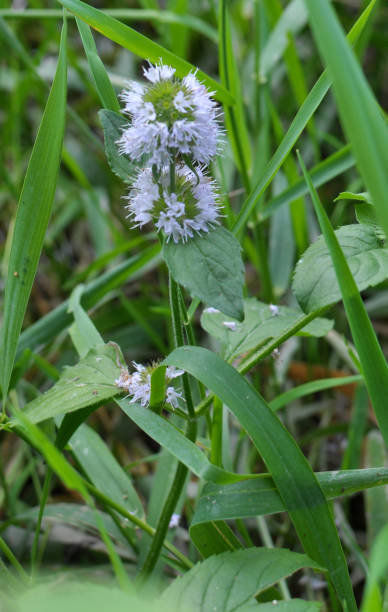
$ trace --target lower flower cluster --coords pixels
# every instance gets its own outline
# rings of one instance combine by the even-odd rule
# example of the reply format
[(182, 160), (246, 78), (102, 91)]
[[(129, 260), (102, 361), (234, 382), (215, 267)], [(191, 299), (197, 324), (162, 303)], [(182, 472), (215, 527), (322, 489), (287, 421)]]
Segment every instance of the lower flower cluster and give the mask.
[(193, 170), (182, 164), (175, 169), (174, 192), (170, 187), (170, 167), (164, 166), (157, 182), (151, 168), (147, 167), (140, 171), (127, 198), (129, 202), (127, 208), (134, 225), (140, 227), (152, 221), (158, 231), (163, 231), (168, 242), (171, 237), (174, 242), (184, 241), (193, 237), (195, 232), (208, 232), (214, 224), (217, 224), (220, 215), (218, 202), (215, 190), (214, 181), (204, 174), (203, 170), (199, 167)]
[[(159, 364), (153, 364), (149, 366), (145, 366), (136, 362), (132, 362), (135, 370), (131, 375), (126, 368), (123, 367), (119, 378), (115, 380), (115, 384), (120, 388), (126, 391), (131, 398), (130, 403), (139, 403), (144, 407), (148, 405), (150, 401), (151, 391), (151, 377), (152, 373)], [(165, 401), (176, 409), (178, 406), (178, 399), (182, 398), (182, 394), (169, 384), (173, 379), (182, 375), (185, 371), (177, 369), (172, 366), (166, 367), (166, 394)]]

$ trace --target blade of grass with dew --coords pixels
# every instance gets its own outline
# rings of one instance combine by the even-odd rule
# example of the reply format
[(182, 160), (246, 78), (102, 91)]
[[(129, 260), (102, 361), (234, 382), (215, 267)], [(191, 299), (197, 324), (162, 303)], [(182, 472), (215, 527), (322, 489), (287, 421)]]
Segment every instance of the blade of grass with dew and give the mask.
[[(175, 55), (166, 49), (130, 27), (113, 18), (99, 10), (94, 8), (80, 0), (57, 0), (67, 9), (106, 37), (140, 57), (155, 63), (161, 60), (175, 68), (177, 76), (183, 76), (192, 71), (195, 71), (195, 66)], [(215, 97), (228, 104), (233, 104), (234, 100), (230, 93), (219, 83), (200, 70), (198, 70), (197, 76), (210, 89), (215, 92)]]
[(12, 242), (4, 300), (4, 315), (1, 333), (1, 381), (3, 396), (7, 394), (19, 337), (28, 301), (38, 264), (51, 211), (56, 188), (57, 177), (60, 163), (65, 124), (67, 77), (66, 48), (67, 27), (65, 19), (63, 24), (57, 69), (30, 159), (19, 201)]
[(332, 6), (327, 2), (317, 2), (313, 0), (304, 0), (309, 12), (313, 34), (331, 77), (336, 101), (342, 125), (352, 148), (360, 172), (371, 195), (381, 224), (388, 236), (388, 207), (386, 202), (388, 191), (388, 126), (382, 111), (364, 75), (357, 59), (346, 39)]
[(225, 122), (238, 168), (242, 176), (244, 187), (248, 192), (250, 188), (249, 172), (251, 165), (251, 150), (244, 112), (241, 89), (241, 85), (232, 43), (232, 37), (227, 4), (227, 0), (221, 0), (219, 7), (219, 64), (221, 81), (226, 89), (230, 92), (236, 103), (234, 106), (224, 106), (225, 118)]
[[(271, 477), (262, 475), (262, 477), (230, 484), (219, 484), (211, 482), (207, 483), (203, 489), (195, 510), (192, 526), (210, 521), (227, 520), (284, 512), (285, 506)], [(388, 480), (388, 467), (379, 468), (320, 472), (314, 473), (327, 499), (332, 500), (354, 494), (364, 490), (382, 491)]]
[[(260, 198), (267, 188), (306, 126), (308, 122), (319, 106), (331, 86), (331, 80), (326, 70), (317, 81), (303, 104), (295, 116), (284, 138), (271, 159), (268, 163), (261, 177), (246, 199), (234, 224), (233, 231), (236, 235), (241, 232), (260, 199)], [(358, 40), (367, 23), (375, 4), (378, 0), (372, 0), (362, 13), (348, 34), (348, 38), (351, 44), (355, 44)]]
[(357, 610), (344, 555), (330, 509), (323, 492), (310, 466), (295, 441), (263, 399), (241, 374), (215, 354), (206, 349), (198, 347), (183, 347), (174, 350), (163, 362), (184, 369), (203, 383), (225, 403), (248, 433), (267, 466), (285, 506), (294, 524), (300, 540), (307, 554), (319, 563), (328, 568), (331, 579), (340, 600), (346, 601), (349, 612)]
[(115, 92), (113, 88), (103, 63), (98, 54), (93, 35), (88, 25), (76, 16), (76, 22), (81, 38), (94, 82), (98, 94), (103, 107), (110, 110), (118, 112), (120, 111), (120, 106)]
[(303, 173), (309, 189), (319, 223), (332, 259), (354, 343), (361, 363), (362, 371), (377, 419), (378, 423), (386, 444), (388, 447), (388, 413), (386, 409), (386, 394), (388, 386), (388, 366), (352, 275), (345, 257), (326, 213), (299, 154), (298, 155)]

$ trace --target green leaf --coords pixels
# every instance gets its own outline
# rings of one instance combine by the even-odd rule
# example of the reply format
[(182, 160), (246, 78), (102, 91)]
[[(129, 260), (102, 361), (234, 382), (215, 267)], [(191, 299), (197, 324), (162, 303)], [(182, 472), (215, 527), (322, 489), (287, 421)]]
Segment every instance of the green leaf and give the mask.
[[(224, 325), (224, 316), (220, 313), (205, 310), (201, 317), (201, 325), (207, 332), (221, 341), (226, 348), (227, 354), (227, 359), (231, 359), (259, 346), (271, 339), (283, 334), (285, 330), (299, 320), (302, 312), (286, 306), (277, 306), (277, 314), (273, 314), (271, 306), (253, 298), (244, 299), (244, 318), (243, 322), (234, 321), (235, 326), (232, 330)], [(333, 322), (323, 318), (317, 318), (300, 331), (297, 335), (318, 337), (326, 335), (333, 326)]]
[(345, 191), (346, 192), (341, 192), (334, 201), (349, 200), (354, 200), (364, 202), (370, 204), (372, 204), (369, 193), (368, 192), (356, 193)]
[(317, 2), (313, 0), (305, 0), (314, 37), (333, 81), (333, 88), (341, 122), (356, 159), (358, 167), (376, 208), (378, 218), (387, 236), (388, 234), (388, 208), (386, 203), (388, 190), (388, 125), (381, 109), (364, 75), (356, 56), (347, 41), (339, 21), (330, 2)]
[(19, 202), (12, 241), (4, 299), (4, 314), (0, 340), (1, 352), (0, 359), (1, 381), (3, 396), (7, 393), (15, 357), (18, 340), (31, 290), (42, 249), (44, 237), (51, 213), (61, 156), (65, 122), (67, 77), (66, 50), (66, 21), (64, 21), (61, 37), (58, 63), (54, 79), (29, 162)]
[(188, 467), (195, 474), (203, 479), (219, 483), (234, 482), (251, 477), (248, 475), (241, 475), (228, 472), (210, 463), (199, 447), (188, 439), (175, 427), (171, 423), (154, 412), (134, 403), (131, 403), (125, 399), (115, 401), (127, 415), (132, 420), (145, 432), (160, 445), (164, 447), (182, 463)]
[(184, 612), (191, 607), (194, 612), (207, 612), (215, 608), (221, 612), (231, 612), (277, 582), (304, 567), (308, 567), (318, 570), (323, 569), (306, 556), (283, 549), (257, 548), (251, 548), (232, 552), (226, 552), (213, 556), (198, 564), (183, 576), (175, 580), (164, 592), (161, 599), (162, 603), (167, 603), (178, 612)]
[[(296, 267), (292, 288), (302, 308), (308, 312), (333, 304), (341, 299), (341, 293), (330, 253), (323, 236), (320, 236), (318, 240), (306, 250)], [(342, 249), (357, 287), (361, 291), (368, 287), (377, 285), (388, 277), (388, 251), (383, 248), (380, 240), (374, 228), (368, 225), (353, 224), (341, 227), (335, 234)]]
[[(199, 526), (209, 522), (214, 522), (283, 512), (285, 507), (273, 481), (269, 476), (262, 475), (262, 477), (228, 484), (207, 483), (203, 489), (190, 526), (190, 532), (193, 537)], [(326, 498), (330, 500), (353, 494), (366, 489), (373, 489), (376, 493), (383, 490), (383, 485), (388, 484), (388, 468), (383, 467), (358, 470), (346, 470), (327, 472), (319, 472), (315, 474)]]
[[(176, 69), (176, 74), (181, 77), (196, 69), (193, 65), (181, 58), (171, 52), (135, 30), (103, 12), (79, 0), (58, 0), (62, 5), (78, 17), (105, 36), (140, 57), (155, 63), (161, 60)], [(216, 81), (200, 70), (198, 70), (197, 76), (210, 90), (215, 92), (215, 97), (228, 104), (233, 104), (233, 99), (230, 93), (221, 85)]]
[(292, 437), (255, 389), (230, 365), (226, 363), (217, 355), (205, 349), (197, 347), (183, 347), (175, 350), (166, 358), (165, 363), (184, 369), (203, 383), (224, 402), (233, 413), (247, 432), (267, 466), (292, 520), (304, 549), (315, 560), (329, 569), (331, 579), (340, 599), (346, 600), (349, 611), (356, 611), (356, 606), (345, 560), (332, 515), (320, 486), (307, 461)]
[(108, 162), (110, 167), (115, 174), (124, 181), (128, 183), (132, 181), (136, 173), (137, 166), (129, 160), (127, 156), (119, 153), (117, 142), (122, 135), (122, 131), (128, 124), (128, 120), (118, 113), (111, 110), (102, 109), (98, 112), (103, 129), (105, 149)]
[(72, 436), (69, 443), (72, 450), (78, 462), (89, 479), (98, 490), (115, 502), (126, 507), (128, 511), (135, 514), (139, 518), (144, 518), (144, 513), (142, 505), (129, 476), (118, 463), (106, 445), (97, 433), (92, 429), (85, 425), (81, 425)]
[(242, 290), (244, 282), (244, 269), (241, 257), (241, 246), (235, 237), (223, 227), (218, 227), (204, 235), (197, 236), (184, 243), (175, 243), (171, 241), (163, 245), (163, 255), (174, 280), (185, 287), (193, 298), (198, 298), (210, 306), (219, 309), (226, 315), (241, 320), (243, 316), (243, 309)]
[(242, 544), (237, 538), (229, 526), (223, 521), (208, 521), (206, 520), (195, 525), (193, 529), (190, 528), (190, 538), (204, 559), (205, 558), (227, 551), (237, 550), (243, 548)]
[(87, 406), (98, 405), (121, 392), (115, 384), (115, 380), (120, 377), (120, 366), (117, 360), (122, 358), (117, 345), (100, 345), (99, 347), (90, 351), (87, 356), (76, 365), (65, 369), (59, 381), (49, 390), (26, 405), (24, 411), (25, 416), (33, 423), (38, 423), (49, 418), (75, 411)]

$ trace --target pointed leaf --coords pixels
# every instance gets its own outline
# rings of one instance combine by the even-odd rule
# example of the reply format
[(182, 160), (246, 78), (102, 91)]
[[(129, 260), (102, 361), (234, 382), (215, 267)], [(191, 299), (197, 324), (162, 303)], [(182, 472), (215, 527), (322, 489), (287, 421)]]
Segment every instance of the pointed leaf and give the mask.
[(163, 255), (174, 280), (185, 287), (193, 298), (199, 298), (208, 305), (219, 309), (226, 315), (241, 320), (243, 316), (243, 307), (242, 290), (244, 282), (244, 269), (241, 257), (241, 246), (235, 237), (223, 227), (218, 227), (204, 235), (197, 236), (184, 243), (175, 243), (171, 241), (165, 244), (163, 248)]
[[(302, 308), (307, 312), (311, 312), (341, 300), (341, 293), (329, 250), (322, 235), (318, 240), (308, 248), (297, 265), (295, 272), (292, 288)], [(383, 246), (381, 240), (372, 226), (355, 224), (342, 227), (335, 232), (359, 291), (378, 284), (388, 277), (388, 252)]]

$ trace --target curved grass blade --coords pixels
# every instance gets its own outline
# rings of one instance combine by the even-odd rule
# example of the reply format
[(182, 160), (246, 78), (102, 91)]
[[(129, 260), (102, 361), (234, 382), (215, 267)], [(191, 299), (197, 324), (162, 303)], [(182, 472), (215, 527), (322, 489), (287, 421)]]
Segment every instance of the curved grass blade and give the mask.
[[(257, 183), (248, 196), (242, 207), (233, 227), (233, 233), (237, 234), (242, 231), (248, 219), (262, 195), (270, 184), (279, 169), (306, 126), (308, 122), (319, 106), (331, 86), (331, 80), (326, 70), (317, 81), (304, 102), (295, 116), (287, 132), (272, 158), (268, 163), (262, 175)], [(375, 4), (378, 0), (372, 0), (360, 16), (348, 34), (349, 43), (355, 44), (366, 26)]]
[(363, 377), (359, 375), (352, 376), (329, 378), (312, 381), (298, 386), (279, 395), (268, 404), (272, 410), (276, 411), (285, 406), (289, 403), (301, 397), (327, 389), (363, 382)]
[(336, 274), (349, 324), (361, 364), (362, 372), (376, 415), (378, 423), (386, 444), (388, 447), (388, 413), (386, 407), (386, 394), (388, 386), (388, 366), (372, 325), (345, 257), (326, 213), (304, 165), (303, 161), (299, 155), (299, 160), (307, 183), (317, 216), (331, 256)]
[(67, 26), (65, 20), (62, 30), (57, 69), (29, 162), (18, 206), (11, 249), (5, 293), (3, 326), (1, 332), (1, 381), (3, 396), (7, 394), (19, 336), (43, 244), (44, 237), (51, 213), (60, 162), (65, 123), (67, 78), (66, 49)]
[(103, 108), (118, 112), (120, 111), (120, 106), (118, 102), (117, 97), (109, 78), (103, 63), (99, 57), (92, 33), (89, 26), (83, 21), (76, 17), (76, 21), (92, 75), (96, 89), (101, 101)]
[(350, 143), (359, 169), (374, 203), (381, 224), (388, 236), (388, 208), (386, 202), (388, 190), (388, 126), (381, 109), (363, 73), (359, 63), (348, 43), (333, 9), (329, 2), (304, 1), (308, 9), (314, 37), (332, 79), (335, 97), (342, 125)]
[(165, 363), (179, 367), (196, 377), (220, 398), (230, 409), (250, 436), (253, 442), (266, 464), (307, 554), (329, 570), (330, 577), (340, 600), (346, 602), (349, 612), (357, 609), (344, 555), (327, 501), (310, 466), (294, 440), (262, 398), (248, 382), (232, 367), (215, 354), (205, 349), (197, 347), (183, 347), (175, 350), (166, 358)]
[[(188, 62), (182, 59), (125, 24), (79, 0), (58, 0), (62, 5), (78, 17), (105, 36), (114, 42), (129, 50), (140, 57), (147, 59), (155, 63), (160, 59), (165, 62), (174, 67), (178, 76), (183, 76), (191, 71), (195, 71), (195, 67)], [(200, 80), (215, 93), (215, 97), (227, 104), (233, 104), (234, 100), (230, 93), (219, 83), (200, 70), (198, 70), (197, 75)]]

